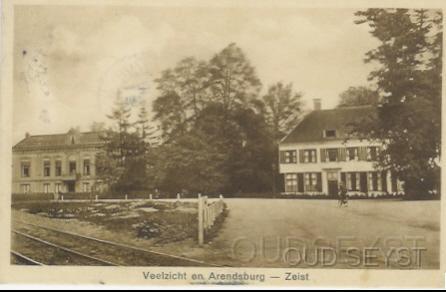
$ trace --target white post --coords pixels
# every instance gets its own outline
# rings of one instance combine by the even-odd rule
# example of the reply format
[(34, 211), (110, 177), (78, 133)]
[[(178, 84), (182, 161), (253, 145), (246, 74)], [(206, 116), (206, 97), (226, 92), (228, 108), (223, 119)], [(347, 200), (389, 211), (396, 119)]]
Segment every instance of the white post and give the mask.
[(387, 190), (385, 190), (389, 193), (388, 194), (392, 195), (393, 191), (392, 193), (392, 179), (391, 172), (389, 169), (386, 174), (386, 178)]
[(152, 202), (153, 198), (153, 195), (151, 194), (149, 196), (149, 198)]
[(61, 201), (64, 201), (64, 196), (62, 194), (61, 199)]
[(180, 201), (181, 200), (181, 196), (180, 193), (177, 193), (177, 201)]
[(201, 247), (204, 243), (204, 224), (203, 203), (203, 199), (201, 195), (202, 194), (198, 194), (198, 242)]
[(326, 196), (330, 195), (328, 193), (328, 182), (327, 173), (326, 171), (322, 171), (322, 176), (321, 174), (322, 182), (322, 191)]
[(128, 200), (128, 194), (125, 195), (125, 200)]
[(99, 200), (99, 196), (97, 194), (95, 197), (95, 201), (98, 201)]

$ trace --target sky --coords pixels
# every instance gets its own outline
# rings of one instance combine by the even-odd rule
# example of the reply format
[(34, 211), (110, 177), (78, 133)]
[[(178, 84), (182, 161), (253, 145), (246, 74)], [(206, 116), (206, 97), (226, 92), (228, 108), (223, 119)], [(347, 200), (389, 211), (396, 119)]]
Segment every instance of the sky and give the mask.
[(311, 108), (313, 98), (320, 98), (324, 109), (336, 107), (340, 93), (351, 86), (370, 85), (367, 79), (373, 65), (364, 63), (365, 53), (377, 46), (377, 41), (369, 34), (367, 26), (354, 24), (354, 10), (321, 8), (317, 9), (281, 7), (274, 8), (268, 7), (173, 7), (37, 6), (16, 6), (14, 13), (14, 143), (24, 138), (26, 132), (35, 135), (67, 132), (70, 127), (78, 126), (84, 131), (88, 131), (93, 121), (104, 122), (118, 94), (136, 96), (150, 105), (157, 95), (153, 80), (158, 77), (161, 71), (173, 66), (184, 57), (192, 56), (206, 61), (234, 41), (245, 53), (263, 83), (262, 94), (274, 82), (292, 83), (295, 91), (303, 92), (307, 108)]

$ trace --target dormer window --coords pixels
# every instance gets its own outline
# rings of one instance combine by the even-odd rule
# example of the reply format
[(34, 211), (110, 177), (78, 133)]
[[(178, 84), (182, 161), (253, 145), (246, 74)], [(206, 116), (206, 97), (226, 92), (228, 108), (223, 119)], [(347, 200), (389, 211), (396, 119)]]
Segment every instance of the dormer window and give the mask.
[(333, 129), (326, 129), (323, 134), (324, 138), (336, 138), (337, 136), (337, 131)]

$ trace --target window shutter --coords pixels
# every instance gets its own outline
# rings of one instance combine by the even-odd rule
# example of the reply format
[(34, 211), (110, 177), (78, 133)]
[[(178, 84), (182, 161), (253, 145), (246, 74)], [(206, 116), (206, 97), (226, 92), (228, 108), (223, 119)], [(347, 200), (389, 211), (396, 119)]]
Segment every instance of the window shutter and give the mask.
[(304, 190), (304, 177), (303, 173), (299, 173), (297, 174), (298, 178), (298, 192), (302, 192), (303, 194)]
[(279, 156), (279, 160), (281, 164), (285, 163), (285, 151), (280, 151)]
[(368, 181), (367, 173), (365, 172), (361, 172), (360, 175), (360, 191), (366, 193), (368, 192), (368, 185), (367, 181)]
[(320, 149), (321, 157), (321, 162), (326, 162), (326, 153), (325, 149)]
[(302, 163), (304, 162), (304, 150), (299, 150), (299, 162)]
[(315, 174), (317, 175), (317, 190), (318, 192), (322, 192), (322, 174), (320, 173)]
[(382, 190), (385, 192), (387, 192), (387, 171), (382, 171), (381, 176), (382, 174)]
[(347, 186), (346, 179), (346, 173), (342, 172), (341, 175), (341, 182), (345, 185), (343, 186)]

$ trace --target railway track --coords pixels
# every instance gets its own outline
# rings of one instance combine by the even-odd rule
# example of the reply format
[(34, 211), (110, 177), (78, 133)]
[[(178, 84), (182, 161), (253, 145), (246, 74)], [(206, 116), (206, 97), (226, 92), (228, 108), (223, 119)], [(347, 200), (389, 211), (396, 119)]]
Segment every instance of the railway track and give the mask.
[(218, 267), (218, 266), (200, 261), (179, 256), (171, 255), (140, 248), (124, 244), (96, 238), (85, 236), (71, 232), (63, 231), (48, 227), (21, 221), (14, 221), (23, 227), (18, 230), (13, 230), (13, 233), (18, 234), (25, 235), (32, 238), (36, 242), (69, 253), (73, 256), (81, 257), (92, 262), (82, 265), (91, 265), (95, 260), (97, 264), (113, 266), (177, 266), (186, 267), (190, 266), (197, 267)]
[(11, 259), (14, 264), (21, 265), (44, 266), (42, 265), (45, 265), (28, 257), (20, 253), (13, 250), (10, 251), (11, 255), (12, 259)]
[(102, 266), (117, 266), (117, 264), (88, 255), (66, 247), (61, 246), (16, 230), (12, 230), (13, 235), (15, 236), (14, 241), (15, 243), (19, 242), (19, 247), (22, 252), (15, 252), (20, 257), (22, 261), (24, 260), (30, 264), (37, 265), (44, 265), (42, 264), (51, 265), (57, 264), (64, 265), (79, 265)]

